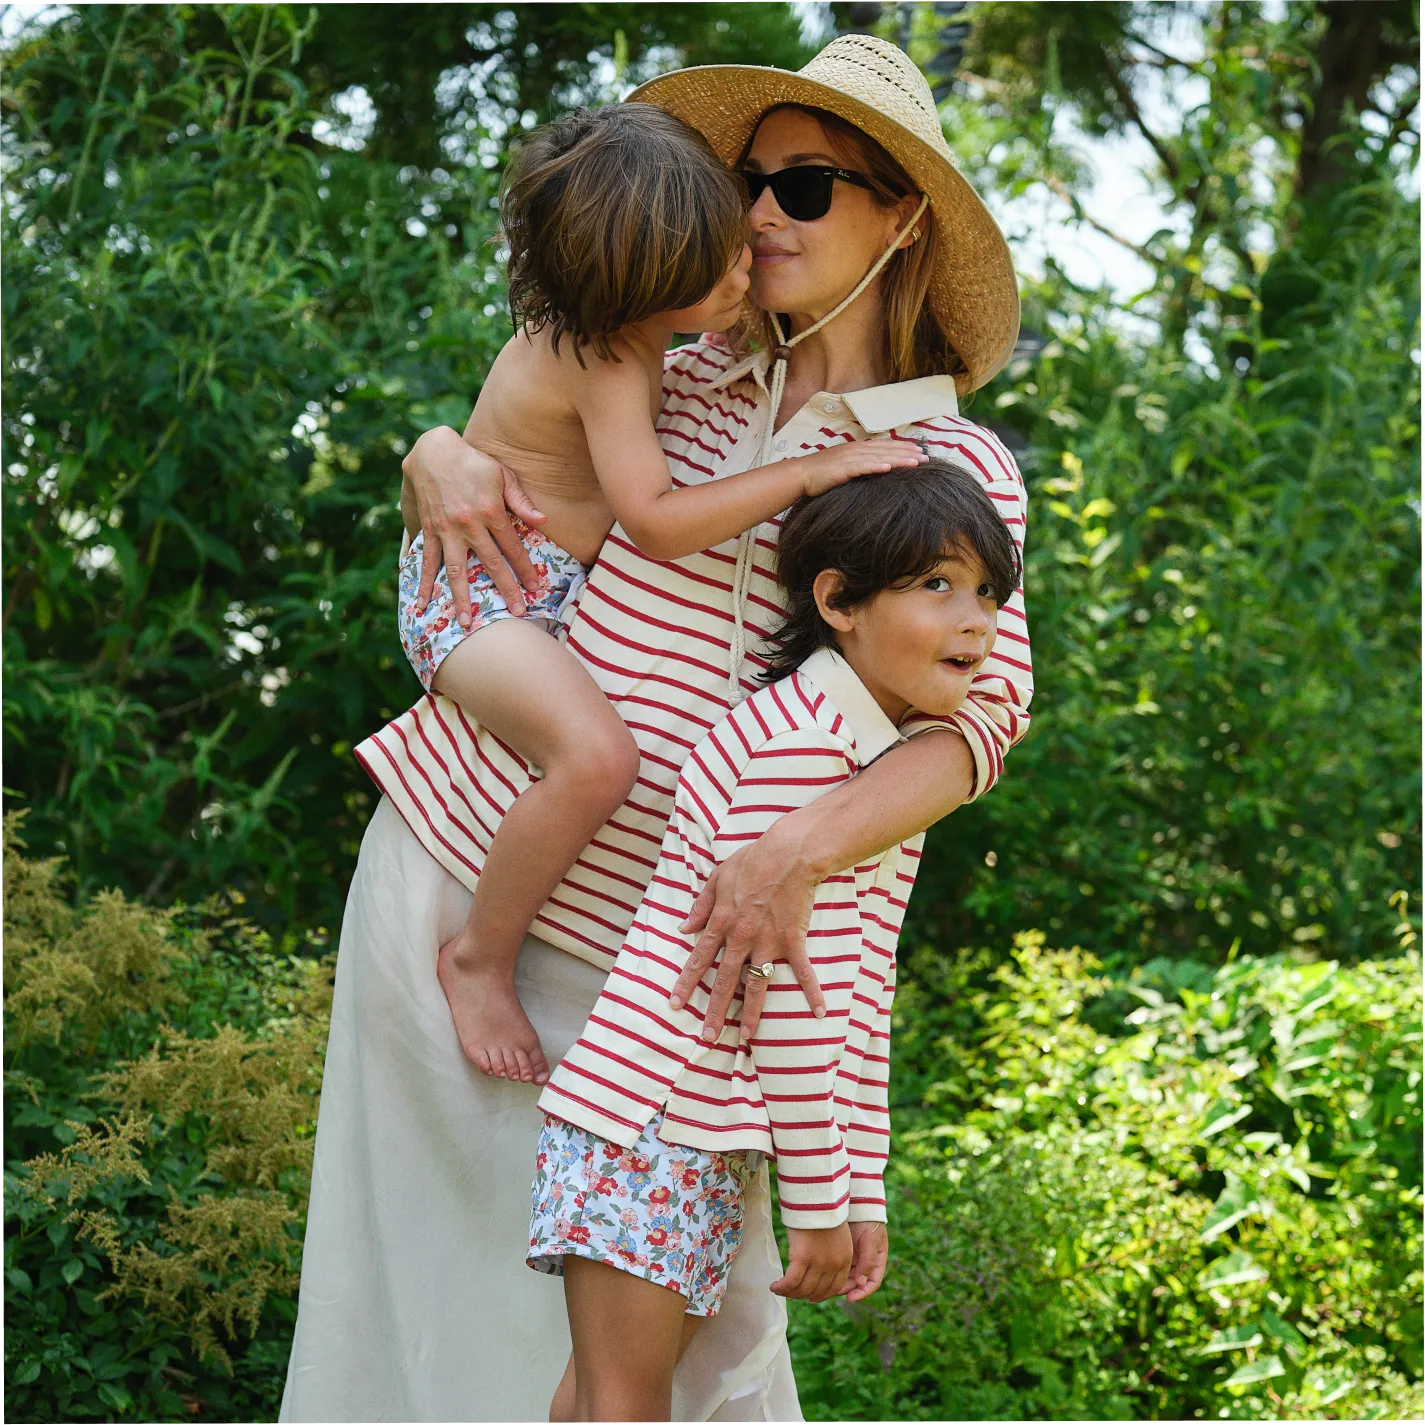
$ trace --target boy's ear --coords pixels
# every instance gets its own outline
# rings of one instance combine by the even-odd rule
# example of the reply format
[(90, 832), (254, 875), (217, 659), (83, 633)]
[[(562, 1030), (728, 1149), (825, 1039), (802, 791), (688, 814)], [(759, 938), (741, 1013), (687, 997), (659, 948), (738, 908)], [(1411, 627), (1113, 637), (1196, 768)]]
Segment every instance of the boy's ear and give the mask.
[(844, 590), (844, 579), (839, 570), (827, 569), (820, 572), (814, 580), (812, 591), (821, 619), (838, 632), (851, 632), (854, 627), (854, 619), (850, 610), (834, 607), (832, 603)]

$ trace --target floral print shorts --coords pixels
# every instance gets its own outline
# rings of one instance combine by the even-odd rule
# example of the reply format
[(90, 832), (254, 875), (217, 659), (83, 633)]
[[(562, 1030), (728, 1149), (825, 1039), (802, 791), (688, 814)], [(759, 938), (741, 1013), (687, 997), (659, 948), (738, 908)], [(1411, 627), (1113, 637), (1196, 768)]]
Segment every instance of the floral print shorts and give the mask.
[[(453, 648), (480, 628), (495, 621), (514, 618), (480, 560), (471, 554), (466, 571), (470, 592), (472, 619), (470, 629), (460, 628), (446, 569), (442, 567), (435, 580), (433, 595), (423, 614), (415, 613), (425, 536), (417, 535), (400, 565), (398, 583), (398, 624), (403, 649), (426, 691), (430, 691), (436, 669)], [(512, 515), (510, 520), (528, 552), (537, 577), (536, 588), (525, 593), (526, 619), (559, 622), (563, 611), (584, 585), (586, 566), (556, 543)]]
[(546, 1114), (540, 1139), (532, 1195), (532, 1220), (527, 1263), (540, 1273), (563, 1275), (562, 1257), (574, 1255), (605, 1263), (682, 1294), (687, 1300), (687, 1315), (710, 1316), (717, 1314), (742, 1235), (744, 1191), (761, 1164), (763, 1155), (755, 1150), (718, 1153), (665, 1144), (656, 1136), (663, 1116), (656, 1114), (631, 1150)]

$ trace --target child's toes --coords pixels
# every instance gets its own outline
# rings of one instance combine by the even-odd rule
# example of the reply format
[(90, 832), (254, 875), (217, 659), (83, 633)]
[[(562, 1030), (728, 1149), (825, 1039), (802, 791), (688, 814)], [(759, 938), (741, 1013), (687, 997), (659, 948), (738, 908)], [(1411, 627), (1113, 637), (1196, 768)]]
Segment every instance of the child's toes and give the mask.
[(517, 1047), (513, 1050), (518, 1070), (518, 1077), (523, 1082), (531, 1084), (534, 1080), (534, 1071), (528, 1055), (524, 1049)]
[(521, 1077), (519, 1064), (514, 1052), (509, 1049), (500, 1050), (504, 1071), (501, 1076), (512, 1082), (519, 1082)]

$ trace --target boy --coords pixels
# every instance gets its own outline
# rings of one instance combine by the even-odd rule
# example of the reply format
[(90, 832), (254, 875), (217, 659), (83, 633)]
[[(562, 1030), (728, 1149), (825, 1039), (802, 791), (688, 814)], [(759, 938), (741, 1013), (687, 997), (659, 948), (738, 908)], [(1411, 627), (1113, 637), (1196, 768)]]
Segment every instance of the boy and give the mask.
[(701, 1034), (712, 970), (684, 1006), (668, 1003), (690, 944), (681, 927), (711, 869), (777, 819), (851, 776), (899, 740), (898, 725), (911, 710), (946, 716), (958, 709), (995, 639), (997, 610), (1018, 584), (1019, 560), (1008, 530), (974, 475), (935, 459), (917, 469), (868, 476), (797, 505), (780, 527), (777, 574), (788, 604), (764, 687), (713, 727), (685, 764), (643, 915), (631, 928), (583, 1035), (554, 1072), (539, 1102), (546, 1115), (533, 1191), (529, 1265), (564, 1276), (574, 1353), (551, 1418), (668, 1418), (673, 1367), (700, 1319), (717, 1311), (740, 1237), (742, 1195), (763, 1154), (773, 1154), (789, 1248), (788, 1269), (773, 1290), (809, 1300), (866, 1297), (879, 1286), (887, 1255), (882, 1179), (889, 1133), (886, 1099), (896, 939), (919, 857), (919, 836), (867, 864), (827, 878), (817, 892), (807, 945), (826, 997), (825, 1019), (815, 1018), (786, 964), (751, 969), (767, 986), (767, 1006), (755, 1037), (742, 1043), (735, 1015), (714, 1041)]

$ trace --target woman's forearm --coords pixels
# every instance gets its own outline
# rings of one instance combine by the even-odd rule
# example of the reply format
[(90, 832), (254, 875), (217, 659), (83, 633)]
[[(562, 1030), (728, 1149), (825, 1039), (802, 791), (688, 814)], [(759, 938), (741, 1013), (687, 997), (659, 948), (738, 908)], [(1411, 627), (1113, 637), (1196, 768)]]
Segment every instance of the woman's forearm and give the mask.
[(778, 852), (800, 863), (816, 881), (873, 858), (948, 815), (969, 798), (974, 786), (974, 759), (963, 734), (944, 728), (923, 733), (893, 748), (848, 781), (811, 804), (782, 817), (765, 835), (776, 839)]

